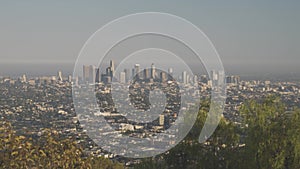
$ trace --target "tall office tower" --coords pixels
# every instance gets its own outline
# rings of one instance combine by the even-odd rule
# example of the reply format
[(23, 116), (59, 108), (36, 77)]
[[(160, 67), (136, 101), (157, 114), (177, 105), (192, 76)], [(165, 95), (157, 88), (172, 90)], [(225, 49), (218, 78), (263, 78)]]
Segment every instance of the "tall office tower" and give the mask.
[(139, 73), (140, 71), (140, 64), (135, 64), (135, 68), (134, 66), (135, 70), (135, 74)]
[(96, 72), (95, 75), (95, 82), (98, 83), (99, 83), (101, 79), (100, 68), (96, 68), (95, 71)]
[(213, 70), (209, 73), (211, 73), (210, 76), (211, 76), (210, 79), (213, 87), (214, 86), (218, 86), (219, 81), (218, 78), (219, 80), (218, 73), (218, 72), (214, 70)]
[(238, 76), (227, 76), (226, 79), (226, 83), (235, 84), (239, 84), (240, 82), (240, 77)]
[(209, 80), (216, 81), (218, 80), (218, 75), (216, 71), (214, 70), (212, 70), (211, 73), (211, 79)]
[(131, 79), (134, 79), (135, 75), (135, 69), (133, 68), (132, 70)]
[(106, 75), (111, 77), (112, 79), (113, 73), (112, 75), (111, 67), (107, 67), (106, 70)]
[(160, 72), (160, 79), (162, 82), (166, 82), (167, 78), (167, 73), (165, 72)]
[(240, 76), (235, 76), (235, 84), (239, 84), (240, 82)]
[(73, 85), (78, 86), (79, 84), (79, 77), (77, 75), (74, 80), (74, 81)]
[(59, 81), (63, 81), (62, 72), (60, 71), (58, 71), (57, 76), (57, 80)]
[(168, 74), (172, 76), (173, 76), (173, 68), (169, 68), (168, 70)]
[(24, 74), (23, 73), (21, 80), (22, 82), (26, 83), (27, 81), (26, 75)]
[(196, 75), (194, 75), (193, 80), (193, 82), (195, 85), (198, 84), (198, 76)]
[(111, 83), (111, 79), (112, 81), (111, 76), (103, 75), (102, 79), (104, 79), (102, 81), (107, 84), (107, 83)]
[(111, 76), (114, 76), (115, 70), (114, 61), (112, 60), (110, 60), (110, 66), (111, 72)]
[(187, 84), (187, 73), (188, 72), (184, 71), (182, 73), (182, 80), (183, 84)]
[(126, 77), (125, 75), (125, 80), (127, 83), (130, 79), (130, 70), (128, 69), (124, 69), (124, 70)]
[(135, 64), (134, 69), (134, 76), (138, 77), (139, 79), (140, 65), (141, 64)]
[(223, 71), (218, 71), (218, 85), (225, 84), (225, 72)]
[(126, 82), (126, 73), (124, 72), (120, 72), (119, 79), (120, 77), (120, 83), (125, 84)]
[(144, 69), (143, 72), (143, 79), (149, 79), (150, 78), (149, 69)]
[(90, 83), (94, 83), (95, 81), (95, 79), (96, 75), (95, 77), (96, 72), (95, 68), (96, 70), (95, 66), (91, 65), (89, 67), (89, 78), (88, 82)]
[(232, 76), (227, 76), (226, 79), (226, 83), (230, 83), (228, 84), (233, 83), (233, 81)]
[(164, 115), (160, 114), (162, 115), (159, 115), (159, 124), (160, 126), (164, 126), (165, 122), (165, 118)]
[(71, 83), (72, 81), (72, 76), (70, 74), (68, 77), (68, 82)]
[(151, 78), (153, 78), (154, 79), (156, 75), (155, 76), (156, 73), (154, 63), (152, 63), (151, 66)]
[(83, 80), (82, 78), (83, 82), (89, 81), (89, 73), (90, 75), (89, 70), (89, 66), (85, 65), (83, 65)]

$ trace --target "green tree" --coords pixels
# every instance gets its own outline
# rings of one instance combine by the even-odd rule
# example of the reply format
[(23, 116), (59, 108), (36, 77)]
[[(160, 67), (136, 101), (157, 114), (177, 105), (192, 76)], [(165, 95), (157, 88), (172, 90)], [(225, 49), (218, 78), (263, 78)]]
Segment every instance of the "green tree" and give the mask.
[(209, 101), (206, 100), (202, 102), (196, 121), (193, 127), (185, 139), (172, 149), (166, 153), (162, 155), (158, 156), (153, 159), (148, 159), (142, 160), (141, 164), (134, 167), (140, 169), (161, 168), (166, 169), (170, 168), (171, 169), (196, 169), (194, 168), (201, 169), (234, 168), (236, 165), (236, 161), (238, 149), (239, 141), (239, 136), (237, 133), (237, 127), (232, 123), (222, 118), (220, 123), (215, 132), (209, 140), (205, 143), (199, 143), (198, 140), (199, 135), (204, 124), (210, 107)]
[(245, 139), (244, 160), (245, 162), (243, 168), (271, 169), (296, 168), (300, 168), (299, 157), (299, 145), (300, 141), (299, 136), (299, 111), (295, 111), (287, 113), (285, 110), (285, 105), (276, 97), (271, 96), (260, 102), (253, 100), (248, 102), (241, 108), (241, 112), (245, 120), (244, 125), (246, 139)]
[(86, 168), (107, 169), (120, 169), (124, 167), (119, 163), (115, 163), (107, 159), (85, 155), (83, 150), (74, 142), (72, 140), (61, 137), (57, 132), (47, 129), (43, 131), (43, 135), (35, 142), (31, 139), (23, 136), (17, 136), (12, 128), (11, 124), (6, 121), (0, 121), (0, 168), (47, 168), (51, 169), (56, 168), (81, 168), (88, 169)]
[(209, 103), (204, 101), (200, 108), (196, 123), (186, 138), (175, 147), (166, 153), (155, 158), (155, 160), (151, 159), (144, 160), (139, 164), (137, 168), (142, 169), (156, 168), (189, 169), (215, 169), (219, 168), (236, 169), (288, 169), (293, 169), (300, 168), (300, 110), (296, 109), (290, 112), (286, 112), (286, 106), (276, 97), (270, 96), (260, 101), (256, 100), (252, 100), (248, 101), (241, 107), (240, 112), (244, 120), (241, 126), (236, 125), (223, 118), (212, 136), (203, 144), (198, 143), (197, 139), (206, 119), (209, 108)]

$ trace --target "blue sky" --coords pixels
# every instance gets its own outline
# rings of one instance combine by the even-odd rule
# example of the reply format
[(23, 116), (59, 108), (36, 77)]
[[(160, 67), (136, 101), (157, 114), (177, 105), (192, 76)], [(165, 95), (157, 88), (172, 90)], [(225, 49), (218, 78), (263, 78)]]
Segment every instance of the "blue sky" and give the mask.
[(282, 71), (293, 72), (300, 71), (299, 67), (300, 61), (300, 32), (300, 2), (296, 0), (289, 0), (283, 1), (275, 0), (257, 1), (259, 0), (241, 1), (176, 1), (172, 0), (148, 1), (137, 0), (111, 1), (61, 1), (57, 0), (49, 1), (42, 1), (34, 0), (20, 1), (0, 1), (0, 53), (1, 63), (54, 63), (58, 62), (65, 63), (74, 63), (80, 50), (85, 42), (95, 31), (108, 22), (122, 16), (134, 13), (152, 11), (170, 13), (184, 18), (190, 21), (196, 25), (207, 34), (215, 46), (219, 53), (226, 69), (240, 69), (262, 71)]

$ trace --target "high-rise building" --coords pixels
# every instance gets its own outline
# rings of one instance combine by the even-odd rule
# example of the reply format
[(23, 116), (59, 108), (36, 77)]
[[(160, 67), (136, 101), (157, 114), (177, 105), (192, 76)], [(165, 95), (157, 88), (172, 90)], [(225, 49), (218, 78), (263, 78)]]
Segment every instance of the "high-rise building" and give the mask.
[(169, 68), (168, 70), (168, 74), (172, 76), (173, 76), (173, 68)]
[(103, 82), (107, 84), (107, 83), (111, 83), (111, 76), (108, 76), (104, 74), (103, 73), (101, 78)]
[(149, 69), (144, 69), (143, 72), (143, 78), (145, 79), (149, 79), (150, 78)]
[(241, 83), (239, 82), (241, 81), (240, 76), (235, 76), (235, 83), (237, 84)]
[(107, 66), (105, 75), (109, 75), (110, 77), (111, 73), (111, 69), (112, 68), (108, 67)]
[(233, 84), (239, 84), (240, 82), (240, 77), (238, 76), (227, 76), (226, 79), (226, 83)]
[(134, 79), (135, 77), (135, 69), (133, 67), (131, 75), (131, 79)]
[(165, 118), (164, 115), (159, 115), (159, 124), (160, 126), (164, 126), (165, 122)]
[(24, 73), (21, 79), (22, 82), (26, 83), (27, 81), (26, 75)]
[(218, 85), (221, 85), (225, 83), (225, 72), (223, 71), (218, 71)]
[(199, 76), (195, 75), (194, 74), (193, 81), (194, 84), (198, 84), (198, 77)]
[(134, 69), (134, 77), (135, 77), (139, 78), (140, 66), (140, 64), (135, 64)]
[(120, 72), (120, 76), (119, 74), (120, 78), (119, 76), (120, 80), (120, 83), (125, 84), (126, 82), (126, 73), (124, 72)]
[(90, 75), (89, 70), (89, 66), (85, 65), (83, 65), (83, 80), (82, 78), (83, 82), (89, 81), (89, 73)]
[(112, 60), (110, 60), (110, 64), (111, 76), (114, 76), (115, 70), (114, 61)]
[(127, 83), (130, 79), (130, 70), (128, 69), (124, 69), (125, 75), (125, 80)]
[(188, 80), (187, 77), (188, 79), (187, 74), (187, 73), (188, 72), (184, 71), (182, 73), (182, 80), (183, 84), (187, 84)]
[(63, 81), (62, 72), (63, 71), (58, 71), (57, 76), (57, 80), (59, 81)]
[(212, 70), (211, 73), (211, 80), (213, 81), (217, 81), (218, 79), (218, 75), (216, 71), (214, 70)]
[(68, 77), (68, 82), (71, 83), (72, 81), (72, 76), (70, 74)]
[(78, 86), (79, 84), (79, 77), (77, 75), (74, 80), (74, 81), (73, 85)]
[(99, 82), (102, 81), (100, 82), (106, 83), (110, 83), (114, 80), (117, 80), (114, 78), (115, 74), (115, 68), (114, 61), (112, 60), (110, 60), (110, 65), (105, 69), (105, 73), (103, 74), (100, 73), (100, 69), (96, 69), (96, 81), (97, 83), (99, 78)]
[(156, 73), (154, 63), (152, 63), (151, 66), (151, 78), (153, 78), (154, 79), (156, 75)]
[(100, 68), (96, 68), (95, 71), (96, 71), (95, 76), (95, 82), (98, 83), (102, 80), (101, 79)]
[(101, 75), (101, 82), (106, 83), (111, 83), (111, 82), (113, 78), (113, 72), (111, 71), (111, 67), (107, 67), (106, 69), (106, 73), (102, 74)]
[[(210, 75), (210, 79), (213, 87), (214, 85), (215, 87), (219, 85), (220, 84), (220, 80), (221, 80), (219, 77), (219, 72), (215, 70), (212, 70)], [(215, 89), (218, 90), (218, 88)]]
[(190, 75), (188, 74), (187, 73), (186, 84), (189, 84), (190, 82)]
[(233, 76), (227, 76), (226, 79), (226, 83), (230, 83), (229, 84), (233, 83)]
[(90, 83), (94, 83), (95, 81), (96, 74), (96, 70), (95, 66), (91, 65), (89, 67), (89, 78), (88, 82)]
[(135, 64), (135, 68), (134, 66), (135, 70), (135, 74), (139, 73), (140, 71), (140, 64)]
[(166, 82), (167, 80), (167, 73), (165, 72), (160, 72), (160, 79), (162, 82)]

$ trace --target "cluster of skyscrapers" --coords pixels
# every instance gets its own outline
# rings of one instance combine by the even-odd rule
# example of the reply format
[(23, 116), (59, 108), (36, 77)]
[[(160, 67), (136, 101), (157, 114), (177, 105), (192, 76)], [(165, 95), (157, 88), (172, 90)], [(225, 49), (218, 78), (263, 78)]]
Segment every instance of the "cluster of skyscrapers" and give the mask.
[[(135, 64), (131, 70), (126, 68), (122, 71), (120, 71), (116, 76), (115, 64), (113, 60), (110, 60), (110, 64), (105, 70), (101, 72), (100, 69), (93, 65), (83, 65), (83, 72), (82, 81), (85, 83), (100, 83), (98, 82), (106, 83), (110, 83), (113, 81), (117, 81), (124, 84), (135, 78), (144, 79), (159, 79), (162, 81), (166, 81), (169, 75), (174, 76), (173, 72), (173, 68), (169, 68), (167, 72), (160, 70), (156, 69), (155, 65), (152, 63), (150, 68), (141, 70), (140, 64)], [(183, 71), (181, 75), (178, 79), (184, 84), (188, 84), (192, 83), (195, 84), (200, 81), (200, 82), (205, 83), (209, 85), (215, 85), (227, 83), (232, 83), (237, 84), (241, 81), (239, 76), (225, 76), (225, 71), (218, 71), (212, 70), (210, 73), (210, 78), (205, 75), (198, 76), (198, 75), (191, 76), (187, 71)]]
[(114, 62), (112, 59), (110, 62), (110, 66), (106, 68), (105, 72), (103, 73), (100, 72), (100, 68), (95, 67), (97, 66), (91, 65), (83, 65), (83, 74), (82, 78), (83, 82), (93, 83), (97, 82), (96, 83), (102, 82), (106, 83), (110, 83), (111, 82), (113, 77), (114, 77), (115, 70), (114, 66)]
[(109, 65), (103, 73), (100, 72), (100, 68), (98, 68), (93, 65), (83, 65), (83, 74), (82, 78), (83, 82), (94, 83), (94, 82), (99, 83), (99, 82), (108, 83), (113, 82), (111, 81), (116, 80), (122, 83), (126, 83), (131, 79), (135, 78), (146, 79), (153, 79), (158, 78), (162, 79), (162, 81), (166, 80), (168, 75), (167, 74), (173, 72), (171, 67), (168, 72), (169, 73), (160, 71), (160, 73), (157, 72), (154, 64), (152, 63), (150, 69), (145, 69), (141, 70), (140, 65), (141, 64), (135, 64), (131, 71), (131, 75), (129, 69), (124, 69), (123, 71), (119, 72), (119, 75), (116, 75), (114, 62), (115, 61), (111, 60)]

